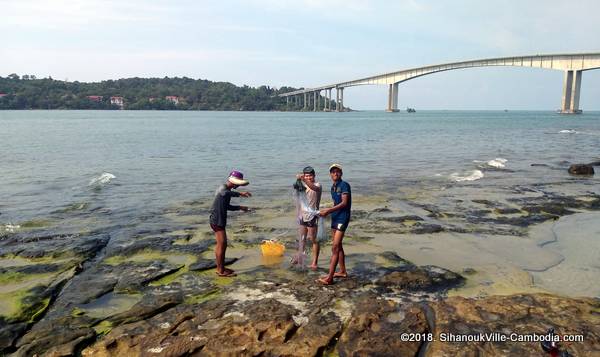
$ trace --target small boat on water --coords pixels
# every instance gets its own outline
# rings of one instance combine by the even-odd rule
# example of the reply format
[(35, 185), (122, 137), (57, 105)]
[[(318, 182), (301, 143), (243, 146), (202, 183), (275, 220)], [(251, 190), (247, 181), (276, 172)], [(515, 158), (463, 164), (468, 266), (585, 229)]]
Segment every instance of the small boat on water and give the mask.
[(408, 113), (414, 113), (417, 111), (413, 108), (407, 107), (406, 110)]

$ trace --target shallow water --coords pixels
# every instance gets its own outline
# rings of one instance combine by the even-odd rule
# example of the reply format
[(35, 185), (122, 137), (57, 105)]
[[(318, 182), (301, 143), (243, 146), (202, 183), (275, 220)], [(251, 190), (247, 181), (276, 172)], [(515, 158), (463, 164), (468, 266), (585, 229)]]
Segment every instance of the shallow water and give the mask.
[[(262, 263), (287, 269), (287, 260), (263, 262), (255, 244), (262, 239), (279, 238), (293, 243), (295, 235), (293, 204), (289, 191), (295, 174), (308, 164), (316, 168), (318, 180), (328, 187), (327, 166), (334, 161), (344, 165), (344, 178), (351, 183), (355, 200), (352, 209), (365, 211), (386, 207), (395, 215), (418, 215), (431, 224), (441, 223), (460, 228), (473, 228), (469, 221), (430, 217), (420, 205), (434, 205), (450, 215), (476, 209), (472, 201), (485, 199), (518, 208), (509, 198), (534, 197), (548, 191), (582, 198), (591, 193), (599, 194), (598, 177), (572, 178), (566, 172), (567, 164), (597, 161), (600, 144), (600, 112), (573, 116), (563, 116), (548, 112), (464, 112), (446, 111), (407, 113), (362, 112), (340, 113), (138, 112), (118, 111), (0, 111), (0, 137), (2, 157), (0, 166), (0, 235), (40, 230), (55, 231), (100, 231), (109, 233), (115, 241), (128, 240), (132, 230), (196, 230), (193, 241), (213, 238), (206, 228), (207, 212), (215, 189), (232, 169), (243, 171), (251, 183), (252, 198), (244, 201), (255, 210), (248, 215), (232, 214), (230, 222), (231, 254), (242, 258), (233, 267), (242, 271)], [(348, 240), (349, 254), (393, 250), (418, 264), (437, 264), (459, 272), (469, 266), (477, 271), (463, 291), (465, 295), (514, 292), (541, 289), (564, 294), (598, 296), (600, 249), (586, 249), (586, 240), (597, 238), (599, 222), (574, 215), (558, 220), (559, 243), (539, 247), (542, 241), (551, 239), (552, 231), (541, 228), (521, 229), (521, 237), (493, 233), (504, 228), (482, 223), (487, 232), (417, 234), (405, 233), (374, 233), (360, 226), (360, 219), (350, 227)], [(319, 264), (325, 265), (329, 254), (325, 247)], [(327, 191), (322, 202), (331, 203)], [(572, 273), (583, 278), (567, 279)], [(564, 232), (563, 225), (576, 227)]]

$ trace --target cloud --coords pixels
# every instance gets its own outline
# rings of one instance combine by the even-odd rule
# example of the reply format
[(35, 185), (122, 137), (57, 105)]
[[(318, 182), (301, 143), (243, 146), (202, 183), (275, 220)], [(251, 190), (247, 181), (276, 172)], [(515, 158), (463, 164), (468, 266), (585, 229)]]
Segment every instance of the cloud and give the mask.
[(79, 28), (95, 24), (106, 26), (116, 23), (141, 23), (163, 22), (167, 14), (172, 9), (168, 7), (136, 1), (96, 0), (45, 0), (20, 0), (18, 1), (4, 1), (0, 2), (3, 17), (0, 26), (7, 27), (14, 27), (34, 29), (68, 29)]
[(278, 27), (258, 26), (251, 26), (228, 24), (223, 24), (217, 25), (205, 24), (203, 28), (214, 30), (224, 31), (239, 32), (247, 33), (250, 32), (263, 32), (272, 33), (276, 32), (283, 33), (295, 33), (295, 31), (291, 29), (282, 27)]

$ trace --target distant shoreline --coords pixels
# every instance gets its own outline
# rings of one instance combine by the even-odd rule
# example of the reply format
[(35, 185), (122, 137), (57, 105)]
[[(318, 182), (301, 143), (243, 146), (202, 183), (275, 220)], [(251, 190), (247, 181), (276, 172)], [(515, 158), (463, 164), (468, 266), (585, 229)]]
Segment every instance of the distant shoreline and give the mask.
[[(42, 108), (10, 109), (0, 108), (0, 112), (5, 111), (104, 111), (117, 112), (121, 111), (134, 112), (218, 112), (262, 112), (285, 113), (328, 113), (328, 112), (320, 110), (315, 112), (311, 110), (260, 110), (237, 110), (215, 109), (92, 109), (84, 109), (52, 108), (53, 109)], [(492, 109), (421, 109), (417, 112), (423, 113), (442, 112), (489, 112), (508, 113), (523, 112), (556, 113), (556, 110), (550, 109), (516, 109), (512, 110)], [(344, 112), (374, 112), (385, 111), (382, 109), (357, 109), (345, 108)], [(600, 113), (600, 109), (585, 110), (582, 114), (589, 114)], [(405, 110), (395, 113), (390, 113), (390, 116), (402, 114), (406, 114)], [(329, 113), (335, 113), (337, 111), (329, 111)], [(414, 115), (414, 113), (409, 114)]]
[[(188, 110), (257, 111), (304, 111), (307, 106), (300, 100), (291, 102), (278, 95), (301, 89), (287, 86), (277, 88), (266, 86), (251, 87), (246, 85), (240, 86), (227, 82), (215, 82), (207, 80), (183, 77), (145, 78), (128, 78), (95, 82), (73, 82), (57, 80), (50, 77), (41, 79), (34, 76), (12, 74), (7, 77), (0, 77), (0, 110), (11, 109), (18, 110), (39, 109), (54, 110), (58, 109), (67, 110)], [(325, 96), (318, 96), (319, 103), (326, 103)]]

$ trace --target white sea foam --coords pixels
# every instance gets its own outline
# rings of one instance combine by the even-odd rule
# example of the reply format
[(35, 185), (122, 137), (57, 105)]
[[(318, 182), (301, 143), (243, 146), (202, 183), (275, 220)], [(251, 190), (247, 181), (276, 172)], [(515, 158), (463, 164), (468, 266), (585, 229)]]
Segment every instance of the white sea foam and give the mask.
[(564, 130), (560, 130), (559, 133), (568, 134), (576, 134), (577, 132), (577, 131), (570, 129), (566, 129)]
[(486, 164), (491, 167), (500, 168), (504, 168), (506, 163), (509, 160), (507, 160), (503, 158), (495, 158), (495, 159), (487, 161)]
[(110, 173), (105, 172), (98, 177), (92, 179), (89, 183), (90, 186), (97, 185), (102, 185), (110, 183), (112, 179), (116, 178), (116, 176)]
[(4, 230), (7, 232), (12, 233), (16, 232), (14, 231), (20, 228), (20, 226), (18, 225), (13, 225), (9, 223), (9, 224), (4, 225)]
[(456, 172), (450, 175), (450, 179), (451, 179), (456, 182), (473, 181), (478, 180), (484, 177), (484, 175), (482, 171), (478, 170), (474, 170), (467, 172), (466, 175), (461, 176), (461, 174)]

